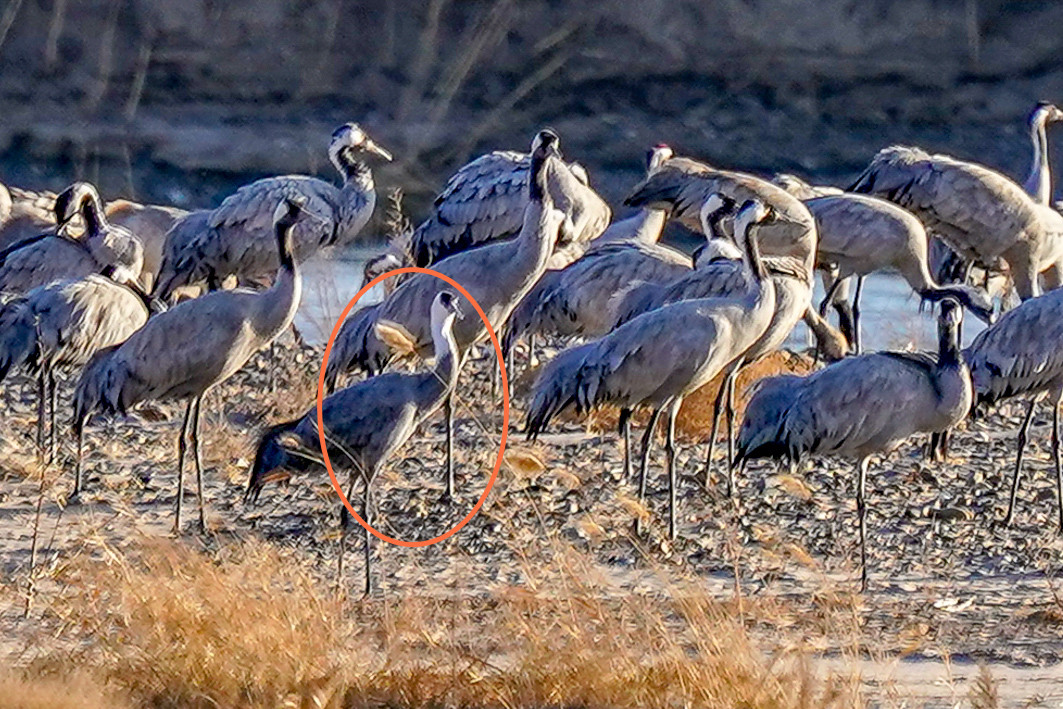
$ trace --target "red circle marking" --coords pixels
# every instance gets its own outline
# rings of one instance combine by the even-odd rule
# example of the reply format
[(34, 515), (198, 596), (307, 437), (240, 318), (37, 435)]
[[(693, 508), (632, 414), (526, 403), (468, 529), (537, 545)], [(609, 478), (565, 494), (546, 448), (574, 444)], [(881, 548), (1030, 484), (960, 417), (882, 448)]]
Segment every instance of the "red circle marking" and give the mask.
[[(319, 438), (324, 463), (333, 486), (347, 510), (361, 526), (381, 540), (400, 546), (412, 548), (425, 547), (445, 540), (463, 528), (479, 511), (496, 481), (502, 462), (508, 435), (510, 408), (507, 374), (500, 345), (497, 336), (480, 305), (463, 286), (445, 274), (429, 269), (417, 267), (404, 267), (381, 274), (364, 286), (347, 304), (333, 328), (327, 343), (318, 380), (316, 403)], [(340, 486), (329, 457), (324, 433), (323, 407), (325, 372), (331, 351), (342, 324), (353, 307), (369, 290), (382, 281), (406, 273), (417, 273), (429, 275), (443, 280), (455, 288), (471, 303), (484, 324), (497, 355), (503, 399), (503, 417), (501, 439), (498, 453), (487, 485), (471, 511), (451, 529), (433, 538), (420, 541), (408, 541), (396, 539), (380, 532), (370, 525), (356, 513)]]

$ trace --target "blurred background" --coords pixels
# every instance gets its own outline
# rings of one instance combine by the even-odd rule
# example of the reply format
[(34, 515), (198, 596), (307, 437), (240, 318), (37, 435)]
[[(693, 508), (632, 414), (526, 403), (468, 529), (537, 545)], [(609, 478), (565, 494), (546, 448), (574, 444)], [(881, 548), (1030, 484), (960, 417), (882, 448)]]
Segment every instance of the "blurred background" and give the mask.
[(1031, 158), (1024, 120), (1035, 100), (1063, 100), (1063, 65), (1059, 62), (1063, 3), (995, 0), (595, 0), (255, 0), (3, 0), (0, 16), (0, 179), (16, 186), (58, 189), (77, 177), (97, 181), (106, 199), (120, 196), (187, 207), (212, 206), (239, 184), (269, 174), (303, 171), (336, 179), (324, 154), (329, 134), (337, 123), (356, 119), (397, 156), (395, 164), (377, 168), (379, 190), (402, 187), (415, 222), (448, 175), (475, 154), (498, 148), (525, 149), (535, 128), (548, 124), (559, 130), (566, 156), (587, 164), (595, 185), (615, 206), (641, 173), (644, 149), (660, 141), (721, 166), (766, 172), (787, 171), (841, 185), (887, 143), (904, 142), (975, 159), (1021, 177)]

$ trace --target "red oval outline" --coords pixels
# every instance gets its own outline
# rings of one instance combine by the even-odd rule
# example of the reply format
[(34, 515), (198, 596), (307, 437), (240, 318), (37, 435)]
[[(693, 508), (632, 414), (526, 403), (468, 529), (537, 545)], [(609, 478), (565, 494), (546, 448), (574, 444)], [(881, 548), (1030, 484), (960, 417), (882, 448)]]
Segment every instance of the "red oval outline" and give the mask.
[[(324, 463), (333, 486), (347, 510), (360, 525), (380, 540), (399, 546), (410, 548), (426, 547), (445, 540), (459, 531), (478, 513), (495, 483), (501, 466), (507, 441), (510, 413), (510, 401), (507, 375), (499, 340), (486, 315), (479, 304), (464, 287), (445, 274), (429, 269), (411, 266), (392, 270), (378, 276), (367, 284), (349, 301), (336, 322), (327, 343), (318, 380), (316, 403), (319, 438)], [(373, 287), (385, 279), (407, 273), (421, 273), (439, 278), (457, 289), (472, 305), (484, 323), (496, 353), (500, 374), (503, 399), (503, 414), (502, 431), (498, 454), (491, 474), (485, 489), (472, 509), (464, 518), (448, 531), (430, 539), (412, 542), (393, 538), (380, 532), (363, 520), (355, 511), (340, 486), (330, 461), (324, 436), (323, 407), (325, 372), (334, 342), (344, 321), (354, 305)]]

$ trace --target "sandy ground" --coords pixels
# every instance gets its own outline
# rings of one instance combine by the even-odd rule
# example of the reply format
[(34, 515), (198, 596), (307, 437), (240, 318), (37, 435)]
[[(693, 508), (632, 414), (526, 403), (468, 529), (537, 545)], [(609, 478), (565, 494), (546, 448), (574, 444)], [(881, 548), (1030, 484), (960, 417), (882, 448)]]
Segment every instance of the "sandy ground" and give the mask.
[[(581, 423), (562, 422), (536, 444), (524, 443), (519, 385), (508, 459), (480, 514), (449, 541), (419, 550), (373, 543), (377, 593), (474, 594), (522, 581), (524, 567), (552, 553), (550, 539), (562, 539), (587, 552), (624, 593), (654, 593), (664, 572), (692, 574), (722, 599), (733, 597), (737, 581), (749, 602), (775, 610), (751, 615), (750, 625), (770, 649), (798, 642), (815, 651), (825, 667), (849, 670), (855, 659), (872, 696), (932, 706), (954, 706), (981, 664), (988, 664), (1007, 706), (1059, 706), (1063, 700), (1063, 596), (1056, 577), (1063, 562), (1045, 411), (1037, 414), (1014, 527), (1002, 528), (1020, 408), (1011, 405), (957, 433), (949, 464), (923, 464), (918, 440), (873, 467), (868, 490), (871, 589), (860, 595), (854, 487), (851, 464), (826, 461), (805, 467), (792, 476), (758, 463), (739, 482), (739, 505), (702, 486), (703, 441), (680, 439), (679, 540), (667, 541), (663, 451), (655, 450), (646, 529), (635, 534), (636, 488), (622, 477), (622, 448), (612, 431), (587, 431)], [(148, 537), (171, 534), (180, 406), (160, 405), (127, 420), (93, 423), (88, 437), (87, 492), (78, 504), (65, 506), (74, 450), (64, 422), (62, 460), (50, 474), (43, 499), (32, 450), (35, 407), (29, 380), (13, 380), (0, 394), (0, 566), (4, 579), (0, 615), (4, 650), (13, 651), (38, 620), (22, 618), (38, 500), (42, 500), (37, 562), (44, 570), (96, 549), (100, 540), (118, 548)], [(276, 393), (268, 390), (265, 353), (209, 397), (204, 426), (208, 535), (195, 534), (195, 476), (187, 476), (183, 533), (188, 542), (208, 546), (258, 536), (316, 558), (331, 579), (336, 560), (338, 500), (324, 471), (265, 488), (258, 506), (244, 506), (242, 497), (256, 437), (265, 426), (302, 412), (312, 403), (316, 358), (289, 348), (280, 354)], [(423, 539), (442, 533), (466, 514), (483, 490), (500, 441), (501, 413), (488, 388), (485, 358), (463, 372), (459, 410), (458, 496), (451, 504), (443, 499), (441, 418), (435, 418), (374, 485), (380, 531), (402, 539)], [(344, 583), (357, 590), (361, 583), (361, 534), (351, 535)]]

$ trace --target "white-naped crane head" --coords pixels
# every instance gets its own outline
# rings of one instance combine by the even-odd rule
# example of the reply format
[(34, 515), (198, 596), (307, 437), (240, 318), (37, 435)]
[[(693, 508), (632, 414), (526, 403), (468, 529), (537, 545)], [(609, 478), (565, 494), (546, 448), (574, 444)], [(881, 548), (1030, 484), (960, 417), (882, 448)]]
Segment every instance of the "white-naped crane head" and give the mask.
[(1035, 126), (1042, 126), (1049, 123), (1063, 121), (1063, 110), (1051, 103), (1045, 101), (1041, 101), (1036, 105), (1031, 113), (1029, 120), (1030, 125)]
[(735, 203), (732, 199), (721, 194), (714, 192), (706, 198), (699, 212), (699, 218), (703, 233), (709, 240), (721, 237), (717, 230), (719, 221), (734, 211)]
[(357, 123), (350, 122), (340, 126), (333, 132), (329, 148), (329, 155), (334, 164), (350, 162), (364, 155), (373, 155), (387, 161), (392, 161), (392, 154), (373, 141)]
[(662, 167), (664, 163), (673, 158), (675, 154), (673, 149), (665, 143), (659, 143), (647, 151), (646, 161), (647, 163), (647, 173), (650, 177)]

